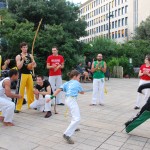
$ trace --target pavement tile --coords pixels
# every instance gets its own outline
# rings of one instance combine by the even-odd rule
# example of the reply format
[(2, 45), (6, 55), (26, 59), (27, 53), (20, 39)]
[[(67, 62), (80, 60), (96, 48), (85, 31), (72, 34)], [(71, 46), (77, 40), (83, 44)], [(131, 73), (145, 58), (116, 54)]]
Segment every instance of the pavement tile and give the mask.
[(75, 148), (77, 148), (81, 150), (95, 150), (96, 148), (96, 146), (92, 146), (85, 144), (82, 143), (80, 144)]
[(1, 134), (0, 137), (1, 141), (0, 139), (0, 147), (5, 149), (12, 150), (30, 150), (37, 147), (39, 145), (31, 142), (29, 142), (25, 140), (20, 140), (22, 139), (12, 137), (7, 135)]
[[(99, 147), (107, 150), (119, 150), (120, 148), (120, 147), (112, 145), (105, 143), (103, 144)], [(99, 149), (100, 148), (96, 149), (99, 150)]]

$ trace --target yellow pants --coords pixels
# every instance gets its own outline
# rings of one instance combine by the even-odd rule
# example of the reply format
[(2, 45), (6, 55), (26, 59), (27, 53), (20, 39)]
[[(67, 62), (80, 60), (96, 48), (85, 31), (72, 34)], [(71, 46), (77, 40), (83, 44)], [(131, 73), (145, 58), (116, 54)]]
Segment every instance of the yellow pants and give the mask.
[(25, 87), (26, 89), (27, 97), (28, 109), (30, 105), (34, 100), (33, 86), (33, 82), (32, 75), (30, 74), (21, 74), (20, 82), (19, 87), (19, 93), (22, 97), (22, 98), (17, 100), (16, 109), (17, 110), (19, 110), (20, 111), (22, 107), (24, 95)]

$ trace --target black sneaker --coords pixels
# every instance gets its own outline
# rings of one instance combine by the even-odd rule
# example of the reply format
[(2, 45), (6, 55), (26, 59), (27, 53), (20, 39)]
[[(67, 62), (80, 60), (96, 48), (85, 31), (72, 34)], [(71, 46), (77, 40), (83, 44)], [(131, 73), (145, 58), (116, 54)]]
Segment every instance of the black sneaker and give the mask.
[(52, 115), (51, 111), (48, 111), (45, 116), (45, 118), (49, 118), (51, 115), (52, 117)]
[(61, 103), (59, 104), (56, 105), (60, 105), (64, 106), (64, 103)]
[(20, 113), (20, 111), (18, 110), (14, 110), (14, 113)]
[(74, 131), (77, 132), (81, 130), (78, 128)]
[(72, 137), (66, 136), (64, 133), (63, 137), (67, 142), (69, 144), (74, 144), (74, 141), (70, 138)]
[(27, 103), (26, 99), (23, 99), (23, 105)]
[(140, 109), (140, 107), (135, 106), (134, 108), (135, 110)]
[(132, 124), (132, 120), (130, 120), (126, 122), (125, 124), (126, 128), (131, 122)]

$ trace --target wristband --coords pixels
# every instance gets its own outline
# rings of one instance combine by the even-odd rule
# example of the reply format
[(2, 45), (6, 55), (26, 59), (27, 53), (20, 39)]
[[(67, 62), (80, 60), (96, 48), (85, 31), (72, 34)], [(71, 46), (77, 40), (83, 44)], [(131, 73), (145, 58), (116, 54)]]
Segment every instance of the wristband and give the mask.
[(51, 99), (55, 98), (55, 96), (51, 95), (50, 97)]

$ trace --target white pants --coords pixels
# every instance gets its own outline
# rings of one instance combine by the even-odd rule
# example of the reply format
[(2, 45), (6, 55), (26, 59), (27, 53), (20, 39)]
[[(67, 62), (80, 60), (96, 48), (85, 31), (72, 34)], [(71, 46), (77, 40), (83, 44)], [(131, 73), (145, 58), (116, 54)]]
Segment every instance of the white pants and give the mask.
[(66, 105), (69, 109), (71, 113), (72, 119), (70, 124), (64, 133), (65, 135), (71, 137), (76, 129), (77, 129), (77, 127), (80, 121), (80, 111), (76, 100), (78, 99), (75, 97), (66, 97), (65, 102)]
[(15, 107), (15, 103), (11, 101), (13, 100), (12, 99), (7, 97), (0, 97), (0, 110), (2, 111), (2, 115), (4, 118), (4, 122), (12, 122), (14, 114)]
[[(146, 88), (148, 89), (141, 90), (143, 91), (141, 92), (145, 94), (143, 95), (144, 94), (138, 93), (137, 97), (136, 104), (137, 107), (141, 107), (142, 96), (143, 97), (144, 96), (144, 98), (145, 104), (146, 102), (150, 96), (150, 89)], [(150, 83), (150, 80), (144, 80), (140, 79), (139, 86), (143, 84)]]
[(45, 95), (45, 97), (44, 99), (42, 95), (40, 95), (38, 100), (36, 99), (30, 104), (30, 108), (34, 109), (35, 108), (36, 108), (41, 111), (44, 111), (42, 110), (47, 111), (51, 111), (51, 101), (47, 103), (46, 100), (49, 99), (50, 99), (50, 95)]
[(98, 104), (104, 104), (104, 85), (105, 81), (103, 77), (102, 79), (94, 79), (93, 82), (93, 93), (92, 104), (96, 104), (98, 101)]
[[(61, 75), (57, 75), (59, 76), (49, 76), (49, 82), (50, 82), (53, 93), (54, 93), (55, 90), (59, 88), (60, 88), (60, 87), (62, 84), (62, 79)], [(56, 97), (56, 104), (58, 104), (62, 103), (62, 98), (61, 100), (62, 96), (62, 92), (60, 92)]]

